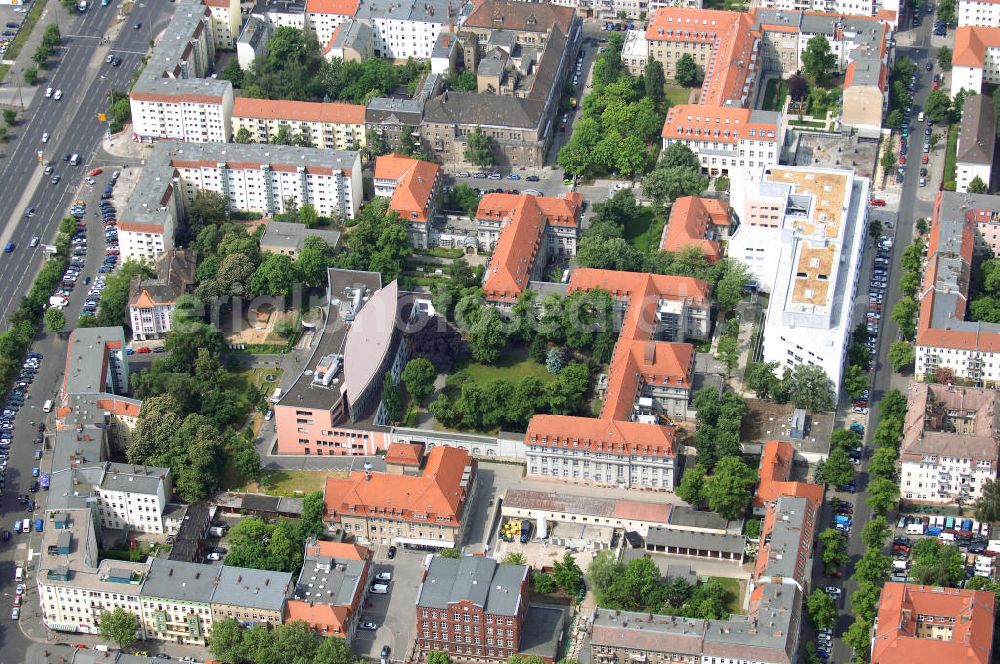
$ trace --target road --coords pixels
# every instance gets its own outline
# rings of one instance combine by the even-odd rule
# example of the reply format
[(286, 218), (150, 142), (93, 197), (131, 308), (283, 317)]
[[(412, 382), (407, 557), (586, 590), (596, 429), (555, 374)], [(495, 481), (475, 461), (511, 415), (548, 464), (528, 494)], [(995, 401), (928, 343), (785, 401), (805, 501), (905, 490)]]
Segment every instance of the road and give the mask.
[[(915, 29), (911, 45), (897, 47), (897, 58), (907, 56), (917, 63), (918, 81), (914, 96), (913, 111), (914, 123), (909, 137), (908, 155), (912, 157), (903, 182), (897, 219), (888, 286), (884, 299), (883, 312), (888, 313), (901, 296), (898, 276), (901, 272), (900, 264), (903, 251), (912, 241), (914, 233), (913, 222), (920, 217), (930, 220), (932, 213), (931, 191), (919, 187), (919, 155), (923, 155), (924, 128), (915, 123), (916, 114), (923, 108), (931, 88), (933, 73), (925, 71), (925, 62), (935, 60), (936, 49), (931, 47), (930, 37), (933, 21), (932, 17), (924, 16), (920, 26)], [(835, 494), (854, 502), (854, 526), (850, 535), (848, 551), (851, 559), (844, 576), (843, 591), (846, 599), (857, 589), (857, 584), (849, 578), (853, 571), (853, 567), (866, 550), (861, 540), (861, 528), (870, 520), (872, 513), (866, 502), (865, 492), (868, 481), (868, 462), (874, 449), (871, 439), (880, 417), (879, 401), (892, 387), (893, 370), (888, 358), (889, 346), (897, 338), (898, 326), (886, 314), (882, 320), (881, 330), (873, 367), (872, 406), (865, 434), (865, 451), (856, 482), (859, 493), (854, 496)], [(846, 662), (851, 660), (852, 650), (836, 637), (831, 662)], [(848, 599), (841, 601), (844, 611), (835, 630), (836, 634), (843, 634), (854, 620)], [(823, 576), (821, 560), (816, 559), (813, 587), (822, 587), (829, 584), (841, 585)], [(851, 407), (850, 400), (845, 400), (838, 413), (838, 424), (842, 423)], [(823, 529), (831, 524), (830, 507), (826, 504), (823, 517)], [(941, 168), (942, 159), (939, 153), (929, 168)], [(904, 17), (905, 25), (910, 26), (909, 17)]]
[[(95, 7), (85, 14), (68, 18), (56, 3), (51, 3), (38, 27), (39, 32), (47, 23), (58, 22), (63, 36), (63, 41), (24, 113), (19, 124), (10, 130), (4, 156), (0, 161), (0, 209), (7, 217), (0, 232), (0, 244), (14, 242), (16, 249), (0, 259), (0, 324), (4, 324), (26, 290), (43, 259), (41, 250), (28, 248), (32, 237), (39, 236), (43, 243), (53, 240), (59, 222), (84, 174), (102, 159), (97, 154), (106, 125), (97, 120), (98, 113), (106, 111), (108, 94), (113, 89), (126, 90), (148, 47), (151, 36), (166, 25), (173, 4), (151, 2), (136, 5), (132, 15), (126, 19), (117, 38), (110, 44), (101, 46), (100, 41), (112, 28), (117, 6)], [(62, 180), (53, 186), (36, 154), (43, 149), (45, 160), (52, 162)], [(122, 66), (114, 68), (103, 61), (110, 51), (122, 56)], [(62, 91), (62, 100), (46, 99), (43, 94), (46, 87)], [(62, 160), (64, 155), (80, 154), (81, 164), (75, 167)], [(26, 207), (35, 207), (36, 213), (31, 219), (25, 217)], [(48, 143), (42, 143), (42, 133), (50, 133)], [(143, 29), (132, 29), (135, 22), (142, 22)]]
[[(0, 233), (0, 244), (15, 242), (15, 252), (0, 256), (0, 322), (5, 320), (29, 287), (43, 259), (41, 250), (28, 248), (32, 237), (38, 235), (44, 243), (53, 240), (59, 222), (76, 196), (88, 199), (88, 212), (97, 209), (97, 200), (109, 174), (100, 177), (97, 188), (80, 187), (83, 174), (95, 165), (112, 166), (99, 153), (99, 141), (106, 127), (97, 121), (97, 113), (106, 109), (108, 92), (113, 88), (125, 90), (148, 47), (150, 38), (167, 23), (172, 3), (139, 4), (116, 39), (109, 46), (99, 44), (113, 22), (115, 7), (94, 7), (86, 14), (67, 18), (55, 2), (50, 4), (39, 28), (58, 20), (64, 41), (36, 95), (26, 97), (27, 107), (19, 125), (14, 127), (0, 162), (0, 208), (7, 216)], [(16, 500), (19, 493), (27, 493), (34, 466), (49, 470), (49, 452), (39, 462), (34, 459), (37, 424), (43, 420), (42, 403), (57, 394), (62, 375), (67, 344), (53, 335), (40, 335), (32, 348), (45, 356), (16, 421), (6, 476), (6, 487), (0, 502), (0, 529), (10, 529), (15, 519), (30, 516)], [(10, 621), (10, 603), (0, 607), (0, 664), (24, 662), (30, 639), (62, 643), (73, 636), (48, 633), (41, 624), (36, 590), (30, 576), (20, 624)], [(12, 603), (15, 561), (22, 565), (38, 547), (39, 535), (16, 535), (0, 549), (0, 592)], [(88, 215), (89, 243), (85, 275), (94, 276), (101, 262), (103, 246), (99, 217)], [(51, 185), (36, 154), (42, 148), (62, 177), (58, 185)], [(77, 318), (87, 289), (81, 282), (74, 291), (66, 314), (69, 321)], [(121, 55), (123, 62), (117, 69), (103, 62), (109, 51)], [(62, 161), (63, 154), (80, 153), (82, 163), (75, 168)], [(62, 100), (46, 99), (42, 94), (47, 86), (62, 90)], [(37, 512), (44, 509), (45, 493), (35, 494)], [(24, 211), (29, 205), (37, 210), (32, 219), (25, 218)], [(140, 20), (146, 29), (135, 30), (131, 26)], [(43, 144), (40, 136), (49, 132), (50, 140)]]

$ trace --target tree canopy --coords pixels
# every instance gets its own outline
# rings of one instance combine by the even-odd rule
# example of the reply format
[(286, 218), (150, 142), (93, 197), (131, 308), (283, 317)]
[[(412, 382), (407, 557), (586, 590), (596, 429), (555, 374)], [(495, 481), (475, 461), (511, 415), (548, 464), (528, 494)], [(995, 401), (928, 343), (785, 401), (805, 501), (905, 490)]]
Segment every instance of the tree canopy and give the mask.
[(802, 54), (802, 59), (804, 71), (815, 83), (822, 86), (826, 84), (836, 64), (836, 58), (831, 49), (828, 39), (822, 34), (817, 34), (807, 41), (806, 48)]

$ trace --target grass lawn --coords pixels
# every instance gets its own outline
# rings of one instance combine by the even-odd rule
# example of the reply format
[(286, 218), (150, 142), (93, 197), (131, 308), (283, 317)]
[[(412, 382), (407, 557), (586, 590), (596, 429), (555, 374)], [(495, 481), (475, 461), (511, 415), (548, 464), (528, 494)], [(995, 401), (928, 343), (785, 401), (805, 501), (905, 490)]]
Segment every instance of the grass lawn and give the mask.
[(662, 231), (666, 221), (666, 216), (650, 207), (641, 207), (635, 216), (627, 220), (624, 231), (624, 237), (632, 246), (641, 251), (645, 252), (658, 250)]
[(471, 381), (482, 384), (486, 384), (494, 380), (502, 379), (516, 382), (529, 376), (534, 377), (545, 383), (554, 380), (556, 376), (548, 372), (544, 365), (536, 362), (522, 353), (515, 352), (502, 357), (496, 365), (486, 365), (470, 361), (448, 377), (446, 384), (448, 388), (456, 393), (465, 382)]
[(689, 103), (690, 95), (692, 89), (673, 85), (668, 85), (665, 91), (666, 97), (672, 107), (673, 106)]
[(727, 607), (731, 614), (737, 614), (742, 613), (742, 608), (741, 604), (742, 596), (742, 587), (739, 580), (726, 577), (709, 577), (712, 579), (721, 583), (731, 594), (732, 599)]
[(767, 83), (762, 105), (762, 110), (775, 111), (780, 111), (787, 96), (787, 84), (782, 78), (770, 78)]
[(948, 134), (948, 138), (946, 147), (943, 183), (955, 183), (956, 179), (957, 156), (956, 158), (959, 128), (959, 124), (953, 124), (949, 127)]
[(292, 497), (300, 496), (317, 491), (322, 491), (327, 477), (346, 477), (348, 473), (341, 471), (274, 470), (264, 470), (259, 483), (248, 483), (243, 489), (250, 492), (261, 492), (270, 495)]

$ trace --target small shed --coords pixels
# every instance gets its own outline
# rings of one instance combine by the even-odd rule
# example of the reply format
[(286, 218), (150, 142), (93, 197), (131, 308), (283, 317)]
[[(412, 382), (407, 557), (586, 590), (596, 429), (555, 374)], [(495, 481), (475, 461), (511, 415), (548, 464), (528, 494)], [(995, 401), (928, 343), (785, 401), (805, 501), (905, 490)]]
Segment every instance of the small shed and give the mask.
[(804, 439), (808, 432), (808, 416), (806, 410), (796, 408), (791, 417), (790, 428), (789, 433), (790, 437), (797, 439)]

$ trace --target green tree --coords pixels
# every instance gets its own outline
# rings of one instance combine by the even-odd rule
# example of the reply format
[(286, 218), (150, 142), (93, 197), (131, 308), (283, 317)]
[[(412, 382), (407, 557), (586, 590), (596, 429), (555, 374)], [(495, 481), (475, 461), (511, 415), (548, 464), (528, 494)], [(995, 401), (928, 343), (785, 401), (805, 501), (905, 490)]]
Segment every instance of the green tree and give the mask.
[[(887, 115), (885, 125), (895, 131), (899, 131), (903, 125), (904, 117), (902, 111), (896, 107)], [(887, 150), (891, 153), (891, 147), (887, 145)], [(883, 161), (883, 167), (886, 171), (885, 166)], [(892, 164), (890, 164), (891, 169)]]
[(527, 563), (525, 556), (519, 552), (511, 552), (506, 554), (501, 561), (502, 564), (511, 565), (526, 565)]
[(488, 306), (481, 314), (478, 319), (470, 328), (468, 334), (469, 347), (474, 358), (479, 363), (492, 364), (498, 360), (502, 351), (508, 343), (508, 334), (505, 328), (505, 324), (497, 309)]
[(686, 87), (691, 87), (697, 85), (700, 80), (700, 73), (698, 67), (693, 58), (690, 54), (684, 54), (675, 62), (675, 81), (680, 85)]
[(736, 519), (749, 504), (751, 494), (751, 490), (756, 482), (756, 473), (745, 464), (740, 457), (727, 457), (718, 462), (712, 475), (707, 479), (704, 492), (708, 502), (710, 509), (717, 512), (726, 519)]
[(136, 634), (140, 627), (138, 617), (122, 608), (115, 608), (114, 610), (101, 612), (99, 625), (100, 633), (102, 637), (117, 644), (120, 649), (125, 649), (132, 645), (138, 639)]
[(253, 142), (251, 132), (245, 127), (241, 127), (236, 133), (234, 137), (234, 142), (241, 144), (248, 144)]
[(319, 222), (319, 216), (316, 207), (309, 203), (304, 203), (299, 210), (299, 220), (307, 229), (311, 229), (317, 226)]
[(23, 79), (25, 84), (29, 86), (34, 86), (38, 84), (39, 79), (38, 75), (38, 71), (36, 67), (27, 67), (23, 72)]
[[(357, 661), (345, 639), (335, 637), (325, 636), (320, 640), (314, 656), (311, 660), (312, 664), (353, 664)], [(448, 662), (440, 662), (439, 660), (438, 664), (451, 664)], [(306, 659), (303, 661), (310, 661)]]
[(643, 77), (643, 81), (645, 89), (645, 96), (653, 102), (654, 106), (659, 107), (663, 104), (665, 97), (665, 78), (662, 63), (655, 59), (649, 59), (645, 68)]
[(975, 576), (967, 581), (964, 587), (968, 590), (980, 590), (994, 593), (998, 601), (1000, 601), (1000, 584), (993, 579), (981, 576)]
[(839, 447), (832, 450), (823, 467), (823, 476), (825, 483), (835, 486), (843, 486), (848, 484), (854, 480), (854, 469), (846, 451)]
[(964, 578), (964, 556), (958, 547), (948, 544), (943, 544), (932, 538), (925, 538), (917, 541), (913, 546), (911, 553), (912, 565), (910, 573), (917, 583), (927, 585), (956, 587)]
[(477, 127), (474, 131), (467, 136), (466, 147), (463, 154), (465, 159), (477, 166), (484, 167), (491, 167), (495, 165), (498, 146), (494, 138), (486, 135), (482, 132), (481, 128)]
[(819, 534), (819, 542), (823, 548), (822, 559), (828, 571), (846, 564), (849, 559), (847, 548), (847, 541), (837, 529), (833, 528), (828, 528)]
[(803, 68), (806, 75), (815, 83), (819, 85), (825, 85), (833, 71), (836, 63), (836, 58), (832, 51), (828, 40), (824, 34), (818, 34), (810, 38), (802, 55)]
[(66, 322), (65, 316), (62, 310), (56, 307), (51, 307), (45, 311), (44, 320), (46, 329), (51, 332), (58, 332), (64, 329)]
[(665, 202), (672, 201), (684, 196), (698, 196), (706, 191), (708, 184), (708, 178), (701, 176), (699, 170), (691, 169), (689, 167), (675, 167), (658, 168), (651, 172), (642, 180), (642, 193), (658, 204)]
[(981, 489), (981, 496), (976, 502), (976, 515), (979, 520), (987, 522), (994, 522), (1000, 520), (1000, 482), (993, 479), (986, 479)]
[(543, 594), (549, 594), (553, 593), (558, 589), (558, 585), (552, 575), (544, 572), (535, 572), (532, 576), (533, 585), (536, 592)]
[(948, 117), (952, 107), (952, 102), (947, 93), (939, 89), (930, 91), (925, 106), (925, 112), (930, 119), (936, 123), (944, 122)]
[(849, 451), (857, 448), (860, 441), (859, 436), (852, 431), (838, 428), (833, 431), (831, 435), (831, 449), (841, 448)]
[(10, 109), (3, 109), (3, 118), (5, 123), (8, 127), (12, 127), (16, 124), (17, 114), (16, 110)]
[(465, 183), (459, 183), (451, 190), (449, 200), (451, 209), (461, 210), (467, 213), (470, 217), (475, 215), (478, 208), (481, 197), (477, 190)]
[(717, 282), (713, 291), (713, 296), (720, 311), (731, 312), (743, 298), (743, 288), (748, 282), (752, 281), (752, 277), (744, 264), (731, 259), (727, 259), (721, 263), (725, 271), (722, 278)]
[(969, 193), (980, 194), (986, 194), (988, 190), (985, 182), (977, 175), (970, 181), (967, 189)]
[(868, 495), (867, 502), (875, 513), (883, 515), (895, 507), (899, 499), (899, 489), (897, 484), (890, 479), (882, 478), (876, 478), (869, 482), (867, 490)]
[(675, 491), (677, 496), (697, 509), (705, 502), (705, 489), (707, 472), (705, 467), (699, 463), (691, 467), (686, 468), (683, 475), (680, 483)]
[(432, 651), (427, 654), (426, 660), (426, 664), (452, 664), (452, 661), (448, 653), (444, 651)]
[(403, 409), (403, 399), (398, 386), (390, 373), (386, 372), (383, 378), (382, 395), (382, 403), (386, 410), (387, 416), (390, 422), (396, 423), (401, 422), (404, 414)]
[(894, 341), (889, 349), (888, 358), (893, 367), (897, 372), (901, 372), (908, 367), (912, 367), (915, 360), (915, 351), (913, 345), (905, 341)]
[(768, 363), (749, 363), (745, 371), (744, 380), (745, 387), (753, 391), (758, 399), (770, 399), (774, 394), (780, 382), (780, 378), (774, 373), (778, 366), (776, 362)]
[(274, 297), (281, 296), (290, 297), (296, 276), (292, 260), (290, 255), (267, 253), (262, 261), (248, 281), (247, 286), (250, 295), (265, 295)]
[(570, 553), (566, 551), (561, 561), (558, 560), (553, 563), (553, 577), (557, 584), (562, 590), (571, 595), (576, 595), (580, 588), (583, 580), (583, 573)]
[(917, 300), (911, 296), (906, 296), (899, 299), (893, 307), (890, 317), (899, 327), (900, 332), (906, 340), (914, 340), (916, 328), (915, 319), (919, 306)]
[(896, 464), (898, 460), (898, 451), (893, 447), (887, 446), (876, 449), (872, 456), (869, 466), (869, 475), (872, 477), (881, 477), (893, 480), (896, 480)]
[(408, 362), (401, 375), (402, 380), (408, 392), (415, 403), (424, 403), (433, 391), (435, 381), (437, 377), (437, 372), (432, 363), (424, 358), (415, 358)]
[(834, 599), (821, 588), (814, 588), (807, 601), (807, 610), (814, 626), (818, 629), (832, 629), (839, 615)]
[(851, 364), (845, 373), (844, 380), (844, 392), (852, 399), (856, 399), (860, 397), (863, 392), (869, 388), (870, 382), (870, 377), (862, 367), (857, 364)]
[(940, 0), (937, 6), (937, 15), (940, 20), (949, 25), (954, 25), (956, 22), (956, 0)]
[(936, 60), (939, 66), (944, 70), (948, 70), (951, 68), (952, 58), (952, 54), (951, 49), (947, 46), (941, 46), (938, 50), (936, 57)]
[(791, 399), (796, 407), (812, 411), (829, 411), (834, 409), (836, 401), (832, 382), (820, 366), (801, 364), (796, 366), (791, 376)]
[(866, 548), (880, 550), (885, 545), (886, 541), (891, 535), (892, 531), (884, 516), (875, 516), (869, 522), (864, 525), (861, 535), (862, 541)]
[(235, 663), (245, 661), (245, 656), (243, 646), (243, 628), (233, 619), (226, 619), (213, 623), (212, 635), (208, 648), (213, 655), (221, 660)]

